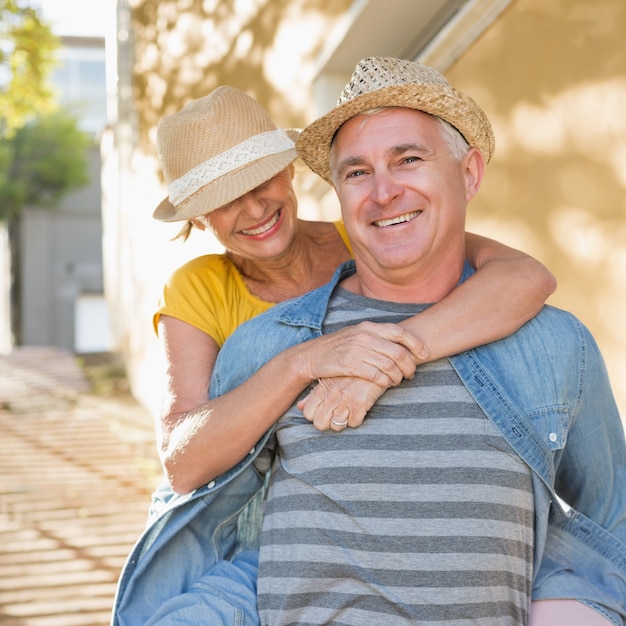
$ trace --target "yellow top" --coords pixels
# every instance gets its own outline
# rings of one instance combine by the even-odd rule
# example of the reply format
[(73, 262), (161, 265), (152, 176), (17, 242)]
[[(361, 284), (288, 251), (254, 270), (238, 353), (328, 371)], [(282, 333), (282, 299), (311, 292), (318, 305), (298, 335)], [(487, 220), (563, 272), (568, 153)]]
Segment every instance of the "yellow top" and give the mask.
[[(165, 285), (157, 311), (153, 317), (154, 328), (158, 335), (158, 322), (161, 314), (171, 316), (187, 323), (206, 333), (216, 341), (220, 348), (229, 335), (241, 324), (272, 307), (275, 303), (262, 300), (249, 291), (235, 265), (223, 254), (211, 254), (195, 258), (174, 271)], [(343, 222), (336, 221), (334, 225), (350, 252), (351, 250)]]

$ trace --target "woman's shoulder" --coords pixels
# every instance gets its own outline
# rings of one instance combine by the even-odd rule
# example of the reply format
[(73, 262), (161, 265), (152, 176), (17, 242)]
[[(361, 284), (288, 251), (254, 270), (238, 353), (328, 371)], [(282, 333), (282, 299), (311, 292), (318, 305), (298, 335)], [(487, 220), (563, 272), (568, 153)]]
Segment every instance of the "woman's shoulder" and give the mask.
[(342, 220), (338, 220), (334, 222), (333, 221), (333, 225), (342, 239), (345, 245), (350, 252), (352, 257), (352, 250), (348, 235), (344, 224)]
[(209, 254), (193, 258), (177, 268), (172, 272), (168, 281), (170, 284), (174, 282), (197, 279), (204, 280), (210, 279), (217, 280), (226, 280), (228, 277), (236, 274), (236, 269), (233, 264), (225, 254)]
[(303, 221), (304, 226), (307, 230), (307, 232), (316, 242), (320, 246), (327, 244), (334, 248), (337, 246), (338, 240), (342, 241), (345, 247), (351, 255), (352, 254), (351, 247), (345, 227), (342, 220), (334, 221)]

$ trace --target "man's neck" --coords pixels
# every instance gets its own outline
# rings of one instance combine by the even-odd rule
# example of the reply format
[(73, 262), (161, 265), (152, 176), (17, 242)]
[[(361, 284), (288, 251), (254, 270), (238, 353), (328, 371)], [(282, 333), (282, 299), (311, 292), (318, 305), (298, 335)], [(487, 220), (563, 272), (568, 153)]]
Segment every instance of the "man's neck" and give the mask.
[(359, 267), (358, 260), (356, 264), (357, 271), (342, 281), (340, 286), (353, 293), (384, 301), (410, 303), (433, 303), (443, 299), (456, 287), (461, 279), (463, 271), (463, 261), (453, 268), (440, 266), (427, 271), (400, 271), (387, 272), (383, 275), (372, 271), (368, 268)]

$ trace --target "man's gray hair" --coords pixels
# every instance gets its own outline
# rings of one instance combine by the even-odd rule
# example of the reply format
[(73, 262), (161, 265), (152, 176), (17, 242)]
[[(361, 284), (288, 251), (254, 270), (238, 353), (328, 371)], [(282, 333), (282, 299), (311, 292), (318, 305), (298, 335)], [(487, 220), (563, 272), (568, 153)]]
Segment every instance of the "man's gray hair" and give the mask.
[(469, 144), (460, 132), (450, 123), (439, 117), (433, 116), (439, 124), (440, 132), (441, 137), (446, 141), (455, 159), (460, 161), (470, 148)]

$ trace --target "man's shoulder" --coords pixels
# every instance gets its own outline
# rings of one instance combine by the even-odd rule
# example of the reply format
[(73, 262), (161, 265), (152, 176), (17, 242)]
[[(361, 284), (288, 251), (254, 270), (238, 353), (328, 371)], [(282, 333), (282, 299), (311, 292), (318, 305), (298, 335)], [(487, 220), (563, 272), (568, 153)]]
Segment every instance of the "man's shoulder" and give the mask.
[(571, 312), (551, 305), (545, 305), (540, 312), (525, 325), (521, 329), (533, 330), (548, 331), (556, 331), (567, 333), (579, 334), (582, 329), (586, 329), (580, 319)]
[(543, 355), (549, 360), (553, 359), (580, 358), (587, 348), (596, 344), (589, 330), (575, 315), (570, 312), (547, 304), (538, 314), (510, 336), (488, 345), (487, 348), (506, 353), (517, 352), (523, 352), (538, 359)]
[(306, 317), (307, 306), (300, 306), (298, 302), (306, 297), (301, 295), (299, 298), (279, 303), (263, 313), (247, 321), (237, 328), (220, 349), (213, 373), (213, 379), (210, 386), (212, 396), (222, 394), (240, 384), (276, 355), (286, 349), (313, 337), (313, 333), (309, 328), (298, 323), (299, 311), (303, 310)]
[(352, 261), (341, 265), (330, 282), (298, 297), (275, 305), (263, 313), (242, 324), (226, 341), (219, 352), (211, 384), (211, 393), (219, 395), (232, 388), (247, 378), (277, 354), (294, 345), (312, 339), (320, 334), (331, 294), (338, 281), (346, 275), (355, 270)]

